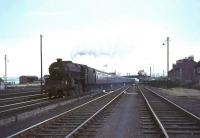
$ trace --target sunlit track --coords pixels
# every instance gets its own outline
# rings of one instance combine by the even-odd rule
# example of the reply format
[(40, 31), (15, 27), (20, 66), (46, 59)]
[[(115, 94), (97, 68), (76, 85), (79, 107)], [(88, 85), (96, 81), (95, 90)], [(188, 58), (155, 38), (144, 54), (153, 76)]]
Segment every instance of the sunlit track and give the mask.
[(164, 137), (190, 137), (200, 137), (200, 118), (197, 117), (188, 111), (187, 111), (181, 107), (172, 102), (157, 94), (153, 91), (149, 89), (142, 87), (138, 87), (150, 110)]
[(8, 109), (0, 111), (0, 116), (3, 116), (8, 115), (15, 112), (15, 113), (21, 111), (25, 111), (26, 110), (40, 105), (41, 106), (43, 104), (47, 103), (51, 103), (54, 101), (48, 101), (50, 100), (43, 99), (41, 102), (33, 103), (27, 105), (23, 105), (22, 107), (22, 105), (18, 107), (15, 107)]
[(15, 92), (6, 92), (0, 93), (0, 98), (6, 98), (19, 96), (23, 95), (21, 96), (26, 95), (35, 94), (39, 94), (42, 92), (38, 89), (36, 90), (23, 90), (19, 91), (19, 90)]
[(1, 98), (0, 99), (0, 117), (3, 117), (10, 116), (21, 111), (25, 111), (30, 108), (36, 107), (40, 105), (42, 105), (46, 103), (53, 102), (48, 100), (49, 99), (47, 95), (48, 94), (34, 93), (28, 93), (26, 92), (24, 96), (23, 93), (20, 93), (20, 96), (15, 97)]
[(44, 121), (30, 127), (8, 137), (69, 137), (74, 136), (75, 133), (80, 129), (98, 114), (118, 97), (123, 94), (125, 89), (129, 89), (127, 88), (120, 88), (122, 89), (118, 89), (113, 92), (108, 93), (101, 96), (85, 103), (79, 106), (60, 114)]
[(35, 94), (29, 93), (29, 95), (26, 95), (22, 96), (24, 95), (20, 96), (9, 97), (7, 98), (1, 98), (0, 96), (0, 101), (14, 99), (21, 98), (34, 96), (39, 95), (43, 95), (41, 93), (37, 93)]
[[(13, 95), (17, 94), (21, 94), (24, 93), (22, 94), (26, 93), (30, 93), (39, 92), (39, 89), (35, 90), (29, 90), (21, 92), (13, 92), (5, 93), (1, 93), (0, 96)], [(14, 90), (13, 89), (13, 91), (14, 91)]]
[(33, 110), (33, 109), (37, 109), (39, 107), (43, 107), (57, 103), (64, 101), (69, 100), (69, 97), (62, 98), (58, 99), (57, 98), (49, 100), (47, 94), (35, 94), (33, 95), (16, 97), (10, 98), (6, 98), (4, 102), (4, 99), (3, 102), (0, 103), (0, 117), (12, 116), (15, 114), (21, 113)]
[(35, 103), (44, 102), (42, 101), (48, 100), (47, 95), (41, 94), (43, 95), (39, 94), (35, 94), (37, 95), (22, 96), (13, 98), (6, 99), (8, 100), (5, 99), (1, 101), (0, 102), (0, 116), (2, 113), (6, 113), (6, 112), (8, 113), (12, 111), (16, 111), (17, 109), (21, 109), (26, 106), (33, 105)]
[[(159, 89), (154, 87), (149, 87), (148, 85), (147, 89), (148, 88), (159, 94), (168, 99), (179, 105), (184, 108), (191, 112), (197, 116), (200, 117), (200, 103), (199, 96), (193, 96), (191, 95), (190, 97), (191, 92), (190, 95), (188, 92), (188, 95), (183, 96), (179, 96), (171, 94), (170, 93), (169, 91), (171, 90), (168, 90), (169, 93), (166, 93), (166, 91), (160, 88)], [(181, 92), (180, 93), (181, 95)]]
[(4, 98), (0, 98), (0, 103), (3, 101), (14, 100), (18, 99), (31, 97), (45, 95), (43, 94), (31, 94), (33, 95), (20, 96), (16, 97)]
[(39, 98), (41, 99), (36, 99), (22, 102), (15, 103), (11, 104), (7, 104), (2, 106), (0, 106), (0, 110), (3, 108), (7, 108), (12, 106), (16, 106), (24, 104), (27, 104), (33, 102), (37, 102), (42, 100), (46, 100), (50, 98)]

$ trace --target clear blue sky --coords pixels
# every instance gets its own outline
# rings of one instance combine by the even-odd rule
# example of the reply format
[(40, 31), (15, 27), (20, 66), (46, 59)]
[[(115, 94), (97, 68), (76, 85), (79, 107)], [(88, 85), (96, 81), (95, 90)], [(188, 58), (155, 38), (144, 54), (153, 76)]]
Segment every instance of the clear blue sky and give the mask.
[[(44, 73), (48, 74), (48, 67), (56, 58), (60, 57), (66, 60), (70, 60), (72, 54), (77, 53), (81, 51), (97, 53), (98, 56), (87, 54), (76, 57), (73, 61), (83, 63), (101, 69), (104, 64), (108, 64), (108, 71), (116, 70), (122, 73), (137, 73), (137, 69), (145, 69), (147, 73), (149, 66), (153, 66), (155, 73), (160, 73), (166, 68), (165, 49), (161, 47), (167, 36), (171, 38), (170, 47), (170, 64), (174, 63), (178, 59), (191, 55), (195, 55), (195, 60), (200, 60), (200, 51), (198, 52), (200, 41), (200, 27), (200, 0), (153, 0), (149, 1), (145, 0), (73, 0), (0, 0), (0, 53), (1, 61), (0, 65), (3, 66), (3, 54), (8, 54), (9, 61), (8, 66), (8, 75), (12, 76), (25, 75), (39, 75), (39, 36), (42, 32), (44, 36)], [(1, 69), (0, 76), (3, 76), (5, 70)], [(132, 63), (126, 61), (131, 58)], [(130, 66), (128, 69), (124, 66)]]

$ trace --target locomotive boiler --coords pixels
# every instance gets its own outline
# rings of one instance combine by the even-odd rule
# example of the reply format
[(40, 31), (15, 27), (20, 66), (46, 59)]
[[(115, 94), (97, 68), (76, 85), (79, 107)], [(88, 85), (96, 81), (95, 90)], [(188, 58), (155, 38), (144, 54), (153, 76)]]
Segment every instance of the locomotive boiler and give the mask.
[(62, 61), (62, 59), (57, 59), (57, 62), (52, 63), (49, 68), (49, 76), (48, 81), (45, 81), (45, 88), (48, 93), (49, 98), (53, 97), (72, 96), (77, 96), (82, 95), (89, 91), (93, 89), (111, 87), (115, 85), (128, 83), (132, 82), (132, 80), (124, 77), (122, 77), (108, 73), (94, 69), (85, 65), (74, 63), (71, 61)]

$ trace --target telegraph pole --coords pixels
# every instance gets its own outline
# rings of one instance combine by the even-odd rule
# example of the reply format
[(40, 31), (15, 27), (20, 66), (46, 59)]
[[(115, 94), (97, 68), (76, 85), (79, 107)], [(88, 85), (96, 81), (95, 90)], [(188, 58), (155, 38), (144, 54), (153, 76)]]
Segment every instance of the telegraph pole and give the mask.
[(150, 78), (151, 76), (151, 65), (150, 67)]
[(41, 84), (41, 94), (43, 92), (42, 81), (43, 71), (42, 73), (43, 68), (42, 59), (42, 37), (44, 36), (40, 35), (40, 50), (41, 64), (41, 82), (40, 80)]
[(5, 88), (7, 88), (7, 55), (5, 53)]
[(169, 37), (167, 37), (167, 88), (168, 88), (169, 74)]
[[(168, 36), (166, 41), (167, 43), (167, 88), (168, 88), (169, 74), (169, 38)], [(165, 43), (162, 44), (165, 45)]]
[(167, 79), (169, 76), (169, 37), (167, 37)]
[(163, 78), (165, 74), (164, 69), (163, 68)]

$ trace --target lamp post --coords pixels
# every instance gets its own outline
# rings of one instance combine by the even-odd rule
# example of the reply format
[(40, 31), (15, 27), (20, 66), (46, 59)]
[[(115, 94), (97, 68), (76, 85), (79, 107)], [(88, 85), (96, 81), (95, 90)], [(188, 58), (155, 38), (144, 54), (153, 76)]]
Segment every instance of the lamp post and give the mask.
[[(169, 75), (169, 38), (168, 36), (166, 40), (167, 44), (167, 87), (168, 89), (168, 85)], [(165, 43), (162, 44), (165, 45)]]
[(151, 77), (151, 65), (150, 67), (150, 79)]
[(7, 87), (7, 55), (5, 53), (5, 90)]
[(40, 52), (41, 66), (41, 82), (40, 80), (41, 84), (41, 94), (43, 92), (42, 83), (42, 77), (43, 75), (42, 68), (43, 70), (42, 66), (43, 68), (42, 64), (43, 66), (42, 61), (42, 37), (44, 36), (40, 35)]

